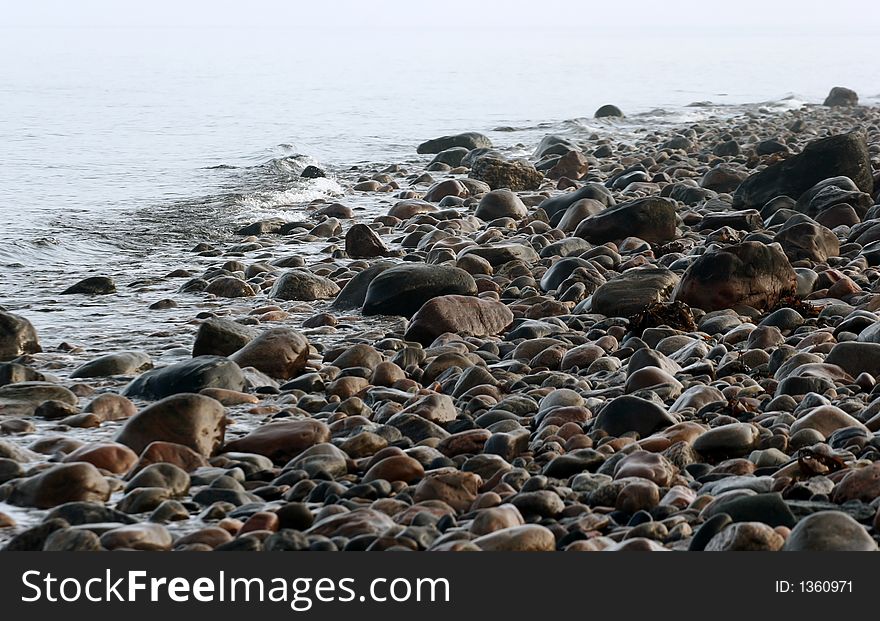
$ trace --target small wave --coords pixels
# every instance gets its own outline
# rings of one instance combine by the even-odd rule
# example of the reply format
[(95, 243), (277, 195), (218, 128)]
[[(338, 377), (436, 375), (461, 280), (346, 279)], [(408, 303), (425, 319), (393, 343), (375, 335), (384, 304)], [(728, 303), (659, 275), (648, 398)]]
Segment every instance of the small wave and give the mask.
[(293, 187), (277, 190), (260, 190), (243, 196), (238, 199), (238, 205), (252, 211), (276, 211), (280, 208), (304, 203), (323, 198), (339, 197), (344, 193), (344, 189), (336, 180), (329, 178), (318, 178), (309, 180), (297, 181)]
[(315, 165), (319, 162), (310, 156), (303, 154), (295, 154), (274, 158), (263, 164), (262, 166), (274, 172), (286, 175), (299, 175), (308, 165)]

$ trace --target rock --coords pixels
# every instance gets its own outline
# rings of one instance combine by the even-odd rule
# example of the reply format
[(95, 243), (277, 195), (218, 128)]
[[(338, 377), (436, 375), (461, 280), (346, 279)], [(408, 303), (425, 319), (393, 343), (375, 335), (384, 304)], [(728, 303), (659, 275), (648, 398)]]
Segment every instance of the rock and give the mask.
[(467, 510), (476, 498), (479, 488), (482, 484), (481, 477), (473, 473), (459, 471), (453, 468), (442, 468), (426, 472), (424, 477), (416, 487), (413, 498), (417, 503), (429, 500), (441, 500), (457, 511), (462, 512)]
[(585, 156), (579, 151), (570, 151), (557, 160), (553, 166), (547, 173), (548, 179), (563, 179), (578, 180), (586, 176), (589, 169), (589, 163)]
[(496, 300), (460, 295), (446, 295), (432, 298), (422, 306), (411, 319), (404, 338), (420, 342), (424, 345), (428, 345), (441, 335), (448, 332), (464, 336), (489, 336), (499, 333), (512, 323), (514, 316), (507, 306)]
[(241, 367), (253, 367), (272, 377), (286, 380), (296, 377), (302, 373), (308, 361), (309, 353), (309, 342), (302, 334), (290, 328), (273, 328), (266, 331), (228, 358)]
[(422, 154), (435, 154), (456, 147), (461, 147), (470, 150), (480, 148), (492, 148), (492, 143), (490, 139), (484, 135), (476, 132), (468, 132), (460, 134), (444, 136), (426, 141), (418, 146), (417, 153)]
[[(576, 256), (569, 256), (554, 262), (541, 278), (540, 282), (540, 286), (543, 291), (554, 291), (574, 273), (579, 268), (583, 268), (588, 271), (592, 271), (595, 269), (589, 261)], [(590, 284), (600, 284), (604, 283), (604, 278), (598, 276), (595, 283)], [(567, 238), (570, 239), (580, 239), (578, 238)]]
[(190, 478), (186, 471), (171, 463), (155, 463), (144, 468), (132, 476), (125, 488), (126, 493), (139, 489), (160, 489), (166, 491), (168, 495), (177, 497), (185, 495), (190, 490)]
[(285, 470), (303, 470), (312, 477), (328, 474), (333, 477), (345, 476), (349, 469), (348, 457), (342, 450), (329, 443), (319, 443), (307, 448), (285, 465)]
[(865, 528), (844, 512), (838, 511), (819, 511), (801, 519), (792, 530), (781, 551), (830, 551), (834, 552), (853, 551), (877, 551), (878, 545), (868, 533)]
[(773, 308), (782, 298), (795, 295), (797, 288), (797, 277), (786, 256), (778, 246), (751, 241), (724, 247), (717, 251), (703, 254), (689, 266), (672, 295), (672, 301), (681, 301), (691, 306), (710, 311), (731, 308), (738, 305), (747, 305), (759, 309)]
[(486, 222), (489, 222), (501, 218), (512, 218), (516, 220), (520, 220), (528, 215), (528, 210), (522, 201), (518, 196), (508, 189), (497, 189), (484, 194), (480, 201), (474, 214), (478, 218)]
[(677, 472), (676, 468), (660, 454), (643, 451), (636, 451), (626, 456), (618, 462), (614, 470), (614, 479), (637, 477), (649, 480), (662, 487), (668, 487), (672, 481)]
[(128, 385), (122, 394), (126, 396), (154, 400), (181, 393), (196, 393), (206, 388), (220, 388), (239, 391), (245, 388), (245, 378), (239, 366), (229, 359), (217, 356), (199, 356), (190, 360), (149, 371), (140, 376)]
[(123, 352), (101, 356), (84, 364), (73, 371), (70, 376), (73, 379), (103, 377), (118, 375), (133, 375), (152, 368), (152, 361), (149, 355), (143, 352), (131, 351), (133, 352)]
[(783, 547), (785, 540), (776, 530), (765, 524), (758, 522), (738, 522), (730, 525), (713, 537), (705, 547), (705, 551), (776, 551)]
[(424, 200), (430, 202), (438, 202), (448, 197), (466, 198), (469, 194), (468, 188), (460, 181), (456, 179), (449, 179), (433, 184), (427, 191), (424, 196)]
[(628, 432), (635, 432), (644, 437), (648, 436), (657, 431), (678, 422), (656, 403), (631, 395), (624, 395), (615, 398), (609, 402), (601, 409), (594, 425), (594, 429), (600, 429), (617, 438)]
[(824, 106), (834, 107), (845, 106), (853, 106), (858, 105), (859, 98), (856, 92), (848, 88), (842, 87), (833, 87), (826, 98), (823, 103)]
[(42, 351), (36, 331), (31, 323), (26, 319), (20, 316), (0, 310), (0, 361), (8, 361), (25, 354), (38, 353)]
[(501, 530), (523, 525), (525, 522), (522, 516), (516, 507), (510, 504), (507, 504), (480, 510), (472, 522), (469, 531), (478, 536), (487, 534)]
[(516, 192), (539, 189), (544, 176), (530, 163), (524, 160), (518, 160), (510, 161), (488, 156), (482, 156), (474, 162), (469, 173), (469, 177), (487, 183), (492, 190), (504, 188)]
[(108, 531), (101, 535), (100, 540), (102, 546), (108, 550), (125, 549), (153, 551), (161, 551), (170, 549), (173, 542), (172, 536), (166, 527), (159, 524), (147, 523), (134, 524), (122, 526)]
[(116, 437), (116, 441), (127, 446), (139, 454), (152, 443), (158, 441), (183, 445), (205, 457), (212, 456), (223, 442), (226, 424), (225, 410), (220, 403), (208, 397), (196, 394), (178, 394), (163, 399), (145, 408), (128, 420)]
[(714, 456), (720, 459), (748, 455), (756, 446), (759, 434), (757, 427), (748, 423), (732, 423), (710, 429), (702, 434), (694, 441), (693, 446), (698, 453)]
[[(862, 423), (839, 408), (829, 405), (818, 407), (802, 415), (789, 427), (792, 435), (803, 429), (813, 429), (819, 432), (826, 439), (839, 429), (851, 427), (856, 427), (868, 432)], [(880, 489), (877, 494), (880, 495)]]
[(79, 462), (55, 465), (32, 476), (14, 483), (7, 502), (14, 505), (47, 509), (69, 502), (79, 501), (92, 502), (104, 502), (110, 497), (111, 489), (107, 481), (92, 463)]
[(359, 508), (343, 513), (337, 513), (318, 519), (305, 533), (312, 535), (318, 535), (328, 537), (340, 537), (353, 538), (359, 535), (379, 535), (395, 525), (391, 518), (384, 513), (370, 508)]
[(236, 298), (251, 297), (256, 295), (256, 291), (246, 282), (242, 279), (230, 276), (222, 276), (211, 281), (205, 289), (206, 293), (219, 297), (228, 298)]
[(115, 283), (108, 277), (100, 276), (86, 278), (67, 288), (60, 294), (65, 295), (80, 294), (87, 295), (103, 295), (115, 293), (116, 289)]
[(259, 427), (242, 438), (228, 443), (224, 448), (224, 452), (233, 452), (254, 453), (268, 457), (277, 463), (286, 463), (306, 449), (314, 445), (328, 442), (330, 438), (330, 432), (327, 425), (317, 420), (309, 419), (281, 420), (270, 422)]
[(402, 220), (406, 220), (422, 213), (428, 213), (437, 211), (438, 207), (428, 201), (416, 199), (408, 199), (396, 202), (389, 210), (388, 215)]
[(13, 362), (7, 363), (0, 363), (0, 387), (16, 383), (37, 381), (40, 382), (46, 381), (45, 375), (27, 366)]
[(6, 415), (33, 416), (42, 404), (48, 401), (59, 402), (55, 404), (47, 404), (46, 411), (62, 411), (65, 415), (73, 410), (64, 406), (76, 406), (79, 400), (72, 391), (57, 384), (46, 382), (21, 382), (0, 387), (0, 412)]
[(545, 527), (535, 524), (516, 526), (496, 531), (473, 540), (473, 544), (482, 550), (497, 552), (505, 551), (518, 552), (541, 552), (554, 551), (556, 547), (556, 542), (552, 531)]
[(16, 551), (40, 551), (49, 537), (55, 532), (69, 527), (69, 525), (64, 519), (48, 519), (42, 523), (23, 531), (12, 537), (2, 550), (7, 552)]
[(728, 496), (721, 496), (713, 501), (703, 511), (706, 517), (710, 517), (720, 514), (727, 514), (735, 522), (761, 522), (772, 527), (783, 526), (790, 528), (796, 524), (796, 518), (779, 493), (766, 493), (739, 495), (735, 494)]
[(368, 286), (362, 310), (364, 315), (400, 315), (409, 317), (416, 313), (425, 303), (435, 297), (449, 295), (475, 295), (477, 291), (476, 283), (471, 275), (461, 269), (446, 265), (432, 265), (420, 264), (402, 264), (383, 271), (372, 280)]
[(138, 460), (138, 455), (125, 445), (112, 442), (97, 442), (87, 444), (69, 454), (63, 459), (63, 463), (78, 462), (87, 462), (102, 470), (117, 474), (124, 474), (130, 470)]
[(760, 208), (773, 198), (782, 195), (797, 199), (818, 182), (831, 177), (844, 176), (853, 180), (859, 189), (870, 194), (873, 190), (872, 168), (864, 134), (858, 131), (854, 131), (810, 142), (801, 153), (774, 164), (751, 176), (741, 183), (734, 196), (734, 207)]
[(876, 377), (880, 374), (880, 343), (873, 343), (849, 341), (835, 344), (825, 359), (825, 363), (839, 366), (851, 376), (855, 377), (864, 372)]
[(462, 160), (468, 153), (471, 149), (464, 147), (452, 147), (439, 152), (432, 160), (431, 164), (439, 163), (447, 165), (451, 167), (457, 167), (461, 165)]
[(292, 301), (311, 301), (327, 299), (335, 296), (341, 290), (333, 281), (304, 269), (293, 269), (285, 272), (277, 279), (269, 293), (270, 298)]
[(678, 278), (671, 270), (661, 267), (647, 267), (628, 270), (598, 287), (592, 296), (591, 309), (595, 312), (610, 317), (630, 317), (642, 311), (652, 303), (666, 301), (678, 283)]
[(405, 414), (416, 415), (438, 424), (444, 424), (455, 420), (458, 416), (458, 412), (451, 397), (450, 396), (436, 393), (423, 396), (411, 405), (402, 410), (401, 414)]
[(287, 221), (282, 218), (269, 218), (264, 220), (258, 221), (247, 225), (236, 230), (235, 234), (242, 236), (257, 236), (269, 234), (279, 234)]
[(676, 237), (676, 203), (669, 199), (657, 197), (646, 197), (612, 207), (581, 221), (574, 234), (594, 244), (601, 244), (634, 236), (649, 242), (660, 244), (670, 241)]
[(746, 174), (724, 165), (718, 165), (706, 172), (700, 181), (700, 186), (707, 189), (722, 193), (732, 193), (747, 176)]
[(187, 472), (191, 472), (208, 464), (205, 457), (186, 446), (168, 442), (156, 441), (149, 444), (142, 452), (136, 465), (132, 468), (131, 472), (136, 473), (152, 464), (172, 464)]
[(381, 460), (371, 467), (364, 475), (362, 482), (367, 483), (377, 480), (385, 480), (391, 482), (398, 481), (402, 481), (406, 483), (414, 483), (420, 480), (424, 475), (424, 469), (419, 461), (406, 455), (392, 455)]
[(356, 274), (344, 287), (332, 304), (332, 307), (338, 309), (348, 309), (359, 308), (363, 305), (370, 282), (380, 274), (386, 270), (396, 265), (389, 261), (381, 261)]
[(243, 325), (231, 320), (220, 318), (211, 318), (200, 325), (196, 335), (192, 353), (193, 357), (206, 356), (228, 356), (241, 349), (257, 336), (257, 331), (251, 327)]
[(347, 254), (353, 258), (371, 258), (388, 256), (389, 252), (387, 248), (380, 238), (370, 227), (365, 224), (355, 224), (350, 228), (345, 237), (345, 249)]
[(498, 267), (508, 262), (518, 260), (528, 264), (536, 263), (540, 257), (532, 247), (522, 243), (501, 243), (486, 245), (478, 245), (468, 246), (459, 252), (458, 260), (470, 255), (475, 255), (486, 259), (493, 268)]
[(300, 175), (301, 178), (313, 179), (326, 177), (325, 171), (318, 167), (313, 165), (307, 165), (303, 170)]
[(788, 226), (784, 226), (774, 238), (774, 241), (779, 243), (790, 261), (797, 261), (806, 259), (815, 262), (826, 262), (829, 257), (839, 257), (839, 241), (836, 235), (829, 229), (814, 222), (806, 221)]
[(111, 393), (104, 393), (96, 397), (83, 408), (83, 413), (90, 414), (94, 414), (100, 421), (112, 421), (126, 419), (134, 415), (137, 411), (136, 406), (127, 398), (117, 394)]
[(403, 436), (408, 438), (415, 443), (421, 442), (430, 438), (437, 438), (443, 440), (451, 435), (438, 425), (423, 417), (415, 414), (400, 412), (391, 417), (387, 422), (388, 425), (397, 428)]
[(42, 549), (43, 551), (52, 552), (65, 552), (98, 551), (103, 549), (101, 545), (99, 537), (93, 531), (71, 528), (62, 528), (53, 532), (47, 537)]
[(595, 112), (594, 116), (595, 118), (616, 117), (624, 117), (623, 112), (617, 106), (610, 104), (604, 104)]
[(834, 487), (831, 498), (833, 502), (840, 504), (854, 500), (860, 500), (870, 504), (880, 496), (880, 462), (875, 462), (869, 466), (851, 470)]

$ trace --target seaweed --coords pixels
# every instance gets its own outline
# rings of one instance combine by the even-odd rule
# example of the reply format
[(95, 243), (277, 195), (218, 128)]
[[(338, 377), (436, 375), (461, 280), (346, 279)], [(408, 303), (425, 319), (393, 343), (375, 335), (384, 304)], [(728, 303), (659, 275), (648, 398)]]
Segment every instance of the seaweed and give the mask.
[(653, 302), (640, 312), (629, 318), (629, 331), (636, 336), (641, 336), (645, 329), (663, 326), (668, 326), (675, 329), (687, 332), (695, 331), (697, 328), (692, 311), (688, 305), (680, 301), (672, 302)]

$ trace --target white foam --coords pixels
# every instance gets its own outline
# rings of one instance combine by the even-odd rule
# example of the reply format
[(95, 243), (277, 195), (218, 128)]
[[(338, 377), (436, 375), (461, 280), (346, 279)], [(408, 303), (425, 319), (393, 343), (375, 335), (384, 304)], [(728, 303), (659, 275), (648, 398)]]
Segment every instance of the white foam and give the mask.
[(328, 178), (318, 178), (307, 180), (297, 181), (295, 186), (284, 190), (264, 191), (258, 191), (242, 197), (239, 201), (240, 206), (252, 212), (261, 212), (272, 211), (282, 213), (286, 210), (279, 208), (296, 206), (300, 204), (323, 198), (340, 197), (344, 192), (344, 188), (335, 180)]

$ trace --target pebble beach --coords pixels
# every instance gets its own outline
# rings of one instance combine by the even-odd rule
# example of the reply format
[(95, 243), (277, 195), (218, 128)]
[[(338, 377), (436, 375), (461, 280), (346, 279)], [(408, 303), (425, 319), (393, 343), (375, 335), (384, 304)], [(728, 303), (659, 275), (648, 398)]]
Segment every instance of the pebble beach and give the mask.
[[(401, 161), (326, 167), (310, 160), (286, 160), (297, 185), (324, 189), (324, 195), (277, 206), (273, 216), (240, 220), (202, 238), (174, 233), (138, 268), (94, 266), (35, 284), (41, 295), (0, 297), (0, 546), (7, 550), (342, 551), (769, 551), (878, 550), (880, 527), (880, 109), (860, 104), (856, 92), (836, 86), (824, 101), (786, 108), (752, 105), (692, 122), (621, 128), (627, 112), (607, 104), (592, 115), (601, 131), (548, 134), (532, 142), (499, 142), (476, 130), (438, 137), (414, 136), (410, 155)], [(20, 264), (0, 268), (22, 280)]]

